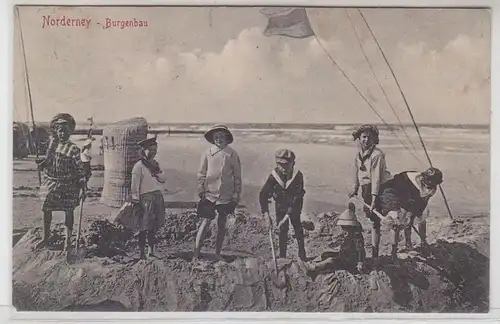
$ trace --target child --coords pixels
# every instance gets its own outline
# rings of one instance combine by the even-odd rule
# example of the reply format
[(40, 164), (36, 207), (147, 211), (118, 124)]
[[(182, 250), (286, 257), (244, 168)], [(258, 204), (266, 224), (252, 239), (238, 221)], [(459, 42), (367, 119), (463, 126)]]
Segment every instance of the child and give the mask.
[(148, 256), (152, 256), (154, 252), (155, 236), (155, 231), (165, 223), (165, 212), (164, 199), (160, 184), (166, 183), (166, 178), (158, 163), (154, 158), (157, 153), (156, 137), (143, 140), (137, 144), (141, 145), (140, 159), (134, 166), (132, 170), (131, 185), (131, 200), (134, 205), (134, 210), (136, 217), (134, 224), (122, 224), (133, 230), (139, 230), (139, 237), (140, 259), (146, 259), (145, 249), (146, 235), (148, 240)]
[(218, 229), (216, 241), (216, 249), (215, 253), (218, 260), (223, 260), (220, 255), (224, 239), (227, 216), (234, 213), (236, 207), (239, 203), (242, 189), (241, 170), (241, 165), (239, 157), (236, 151), (228, 145), (235, 141), (233, 136), (226, 126), (222, 125), (216, 125), (206, 132), (204, 136), (207, 141), (213, 145), (202, 154), (200, 169), (198, 173), (197, 182), (198, 196), (200, 200), (197, 211), (198, 215), (203, 219), (198, 231), (193, 261), (198, 260), (206, 233), (211, 220), (215, 219), (217, 211), (217, 221)]
[[(298, 170), (294, 168), (295, 164), (295, 154), (291, 150), (285, 149), (279, 149), (275, 155), (277, 167), (272, 171), (260, 192), (260, 205), (263, 216), (269, 219), (269, 203), (270, 198), (274, 198), (275, 202), (276, 218), (276, 223), (279, 224), (287, 214), (294, 229), (298, 245), (298, 252), (300, 260), (306, 260), (306, 255), (304, 243), (304, 234), (300, 219), (303, 203), (303, 198), (305, 194), (303, 174)], [(287, 220), (280, 226), (279, 243), (279, 254), (281, 258), (286, 258), (289, 223)]]
[[(384, 188), (380, 196), (380, 209), (383, 214), (395, 211), (399, 213), (404, 212), (409, 213), (410, 216), (405, 225), (404, 229), (406, 248), (411, 250), (412, 246), (411, 237), (412, 226), (416, 218), (422, 218), (424, 211), (427, 207), (429, 199), (436, 194), (437, 186), (441, 184), (443, 180), (443, 173), (438, 169), (432, 167), (423, 172), (414, 172), (408, 171), (397, 174), (383, 186)], [(422, 219), (418, 226), (422, 246), (426, 244), (426, 221)], [(397, 251), (397, 242), (393, 242), (392, 251), (393, 259)]]
[(43, 202), (42, 208), (43, 214), (43, 242), (45, 246), (48, 246), (53, 211), (65, 211), (65, 222), (66, 236), (64, 246), (64, 250), (68, 251), (71, 245), (72, 233), (74, 222), (74, 209), (80, 205), (86, 198), (85, 190), (86, 186), (86, 176), (82, 163), (80, 153), (80, 149), (72, 142), (70, 138), (75, 129), (76, 124), (74, 119), (70, 114), (64, 113), (59, 113), (51, 120), (50, 125), (52, 136), (47, 153), (46, 159), (37, 159), (38, 168), (44, 170), (43, 175), (43, 180), (40, 190), (40, 197)]
[(376, 126), (372, 125), (363, 125), (352, 134), (353, 138), (358, 144), (358, 150), (354, 162), (354, 184), (353, 189), (349, 196), (352, 197), (358, 194), (359, 187), (361, 186), (361, 195), (366, 204), (370, 205), (370, 208), (364, 208), (366, 216), (371, 220), (373, 225), (372, 236), (372, 257), (378, 257), (380, 240), (380, 219), (371, 213), (377, 207), (380, 186), (391, 179), (391, 175), (387, 170), (385, 158), (385, 154), (380, 149), (376, 147), (379, 142), (379, 132)]
[(340, 242), (340, 251), (336, 252), (327, 252), (322, 254), (321, 261), (313, 263), (305, 263), (304, 266), (308, 272), (320, 272), (329, 269), (350, 269), (355, 267), (360, 273), (363, 269), (365, 259), (364, 240), (362, 233), (362, 227), (355, 215), (355, 206), (353, 203), (349, 203), (349, 208), (345, 213), (341, 214), (337, 223), (343, 230), (339, 238)]

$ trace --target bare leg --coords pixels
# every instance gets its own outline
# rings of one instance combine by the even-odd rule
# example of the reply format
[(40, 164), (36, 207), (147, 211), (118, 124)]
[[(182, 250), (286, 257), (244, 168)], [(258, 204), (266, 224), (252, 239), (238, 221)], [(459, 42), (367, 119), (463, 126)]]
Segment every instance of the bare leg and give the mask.
[(412, 249), (413, 246), (411, 238), (412, 230), (412, 228), (410, 224), (409, 226), (408, 226), (404, 228), (405, 242), (405, 247), (408, 249)]
[(218, 230), (217, 231), (216, 244), (215, 253), (218, 258), (220, 258), (221, 251), (225, 236), (226, 229), (227, 215), (224, 213), (219, 213), (217, 221)]
[(376, 259), (379, 255), (379, 249), (381, 232), (380, 223), (378, 222), (373, 222), (372, 227), (372, 232), (371, 236), (372, 240), (372, 257)]
[(146, 232), (144, 231), (140, 231), (138, 236), (139, 244), (140, 255), (140, 259), (144, 259), (146, 258), (145, 253), (146, 234)]
[(154, 252), (155, 238), (155, 232), (154, 230), (150, 230), (147, 232), (148, 246), (148, 255), (152, 256)]
[(48, 244), (50, 236), (50, 230), (52, 219), (52, 212), (48, 211), (44, 211), (43, 214), (43, 244), (46, 246), (48, 246)]
[(427, 244), (426, 239), (426, 222), (425, 220), (418, 224), (418, 230), (420, 234), (423, 237), (419, 238), (421, 239), (421, 245), (425, 245)]
[(210, 224), (210, 219), (204, 218), (203, 217), (202, 223), (201, 223), (197, 234), (196, 241), (194, 256), (194, 259), (198, 259), (199, 257), (205, 236), (208, 229), (208, 225)]
[(399, 241), (400, 229), (398, 228), (396, 228), (392, 230), (393, 234), (392, 240), (392, 244), (391, 257), (394, 259), (392, 260), (397, 260), (397, 256), (398, 246)]
[(66, 233), (64, 249), (67, 251), (70, 247), (71, 246), (72, 234), (74, 222), (74, 213), (71, 209), (71, 211), (66, 211), (65, 214), (65, 229)]
[(298, 255), (301, 260), (306, 261), (306, 255), (304, 237), (304, 232), (302, 226), (300, 222), (300, 216), (296, 216), (298, 220), (295, 220), (295, 216), (294, 218), (293, 225), (296, 238), (298, 247)]

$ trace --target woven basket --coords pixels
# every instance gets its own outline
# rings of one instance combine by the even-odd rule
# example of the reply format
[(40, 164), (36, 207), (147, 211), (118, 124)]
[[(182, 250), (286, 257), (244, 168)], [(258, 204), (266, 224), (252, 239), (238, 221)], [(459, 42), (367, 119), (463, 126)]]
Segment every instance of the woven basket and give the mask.
[(147, 138), (148, 124), (144, 118), (138, 117), (117, 122), (104, 127), (103, 132), (104, 168), (104, 184), (101, 199), (101, 203), (113, 207), (121, 207), (128, 199), (130, 195), (131, 179), (131, 172), (134, 165), (139, 159), (140, 147), (137, 143)]

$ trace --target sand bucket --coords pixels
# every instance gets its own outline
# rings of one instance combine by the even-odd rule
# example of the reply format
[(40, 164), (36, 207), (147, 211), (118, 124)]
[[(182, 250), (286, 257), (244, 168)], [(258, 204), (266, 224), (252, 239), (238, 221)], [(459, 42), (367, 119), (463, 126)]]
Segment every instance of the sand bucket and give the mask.
[(137, 143), (142, 140), (146, 139), (148, 131), (148, 123), (144, 118), (138, 117), (117, 122), (106, 126), (103, 130), (104, 172), (104, 184), (101, 199), (101, 203), (113, 207), (119, 208), (126, 202), (130, 195), (131, 179), (131, 172), (134, 165), (140, 158), (140, 147)]

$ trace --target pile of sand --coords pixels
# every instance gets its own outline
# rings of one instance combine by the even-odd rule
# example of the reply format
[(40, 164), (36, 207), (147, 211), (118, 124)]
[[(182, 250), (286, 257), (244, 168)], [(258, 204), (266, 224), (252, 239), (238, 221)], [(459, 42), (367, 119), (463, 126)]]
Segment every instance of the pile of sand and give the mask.
[[(162, 241), (157, 258), (141, 261), (123, 257), (123, 253), (130, 255), (136, 247), (136, 237), (107, 222), (94, 223), (84, 235), (89, 252), (83, 264), (67, 265), (65, 253), (55, 250), (43, 250), (36, 247), (40, 240), (40, 229), (33, 229), (23, 236), (14, 247), (13, 302), (16, 308), (23, 311), (92, 310), (123, 311), (324, 311), (383, 312), (483, 312), (488, 311), (488, 258), (466, 243), (438, 240), (425, 250), (420, 250), (395, 264), (387, 257), (382, 257), (379, 267), (360, 273), (349, 269), (314, 275), (306, 273), (295, 259), (283, 259), (279, 262), (282, 272), (278, 278), (273, 273), (273, 264), (266, 230), (260, 219), (239, 213), (228, 221), (229, 232), (224, 250), (226, 262), (207, 262), (204, 269), (194, 268), (190, 261), (194, 238), (199, 221), (191, 212), (169, 215), (167, 225), (157, 234)], [(311, 220), (315, 226), (308, 234), (308, 250), (316, 253), (337, 230), (334, 225), (336, 215), (324, 215)], [(213, 234), (205, 245), (213, 246)], [(293, 231), (290, 231), (290, 240), (293, 246)], [(289, 255), (297, 255), (293, 248)], [(317, 247), (311, 244), (320, 241)]]

